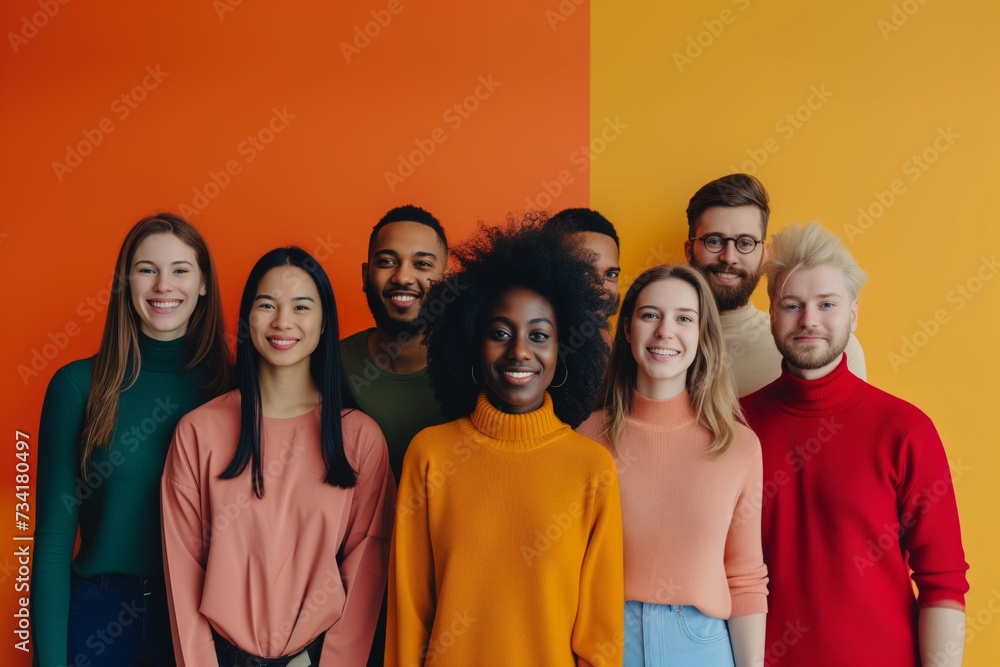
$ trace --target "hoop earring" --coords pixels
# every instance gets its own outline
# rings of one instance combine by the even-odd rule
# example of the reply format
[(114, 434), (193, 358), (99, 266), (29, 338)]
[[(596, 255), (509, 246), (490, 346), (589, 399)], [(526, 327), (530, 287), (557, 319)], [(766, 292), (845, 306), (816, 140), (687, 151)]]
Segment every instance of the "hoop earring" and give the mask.
[(549, 388), (560, 388), (565, 385), (568, 379), (568, 366), (567, 367), (564, 362), (564, 369), (565, 373), (564, 378), (559, 384), (550, 384)]
[(475, 362), (473, 362), (470, 368), (472, 378), (475, 386), (479, 386), (483, 383), (481, 383), (476, 379), (475, 372)]

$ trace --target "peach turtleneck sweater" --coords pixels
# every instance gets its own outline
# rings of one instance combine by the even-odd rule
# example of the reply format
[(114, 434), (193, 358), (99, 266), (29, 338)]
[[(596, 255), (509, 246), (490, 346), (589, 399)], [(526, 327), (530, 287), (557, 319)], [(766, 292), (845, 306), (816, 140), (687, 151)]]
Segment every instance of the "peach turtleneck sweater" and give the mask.
[(211, 628), (241, 649), (260, 657), (278, 657), (296, 653), (325, 631), (320, 667), (366, 664), (385, 586), (395, 493), (385, 442), (376, 423), (358, 410), (342, 413), (343, 441), (348, 460), (357, 473), (357, 485), (349, 490), (324, 484), (325, 466), (320, 448), (320, 408), (291, 419), (264, 418), (261, 433), (265, 491), (262, 499), (252, 493), (249, 470), (236, 479), (218, 479), (233, 456), (239, 432), (240, 397), (236, 390), (214, 400), (186, 415), (178, 424), (162, 476), (162, 498), (164, 561), (177, 665), (199, 667), (217, 664)]
[(710, 459), (704, 454), (711, 443), (711, 432), (697, 421), (687, 392), (666, 400), (653, 400), (633, 392), (633, 407), (618, 447), (613, 447), (604, 434), (606, 413), (597, 410), (577, 431), (598, 441), (614, 453), (620, 478), (623, 516), (625, 600), (694, 606), (707, 615), (718, 618), (767, 612), (767, 572), (760, 543), (762, 462), (759, 441), (749, 428), (737, 423), (736, 439), (728, 453)]

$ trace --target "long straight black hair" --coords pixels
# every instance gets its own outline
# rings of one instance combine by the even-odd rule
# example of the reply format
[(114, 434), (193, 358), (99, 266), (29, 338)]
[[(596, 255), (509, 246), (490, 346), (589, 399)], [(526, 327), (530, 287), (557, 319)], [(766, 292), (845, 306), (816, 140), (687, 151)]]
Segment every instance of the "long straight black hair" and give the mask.
[(332, 286), (325, 271), (309, 253), (299, 247), (275, 248), (264, 255), (251, 270), (240, 303), (236, 352), (236, 383), (241, 395), (240, 433), (235, 453), (227, 468), (220, 475), (220, 479), (232, 479), (240, 476), (250, 466), (254, 493), (259, 499), (265, 494), (261, 450), (262, 409), (258, 370), (260, 355), (254, 346), (250, 331), (249, 320), (259, 284), (266, 273), (276, 267), (289, 266), (301, 269), (313, 279), (320, 297), (323, 315), (323, 331), (309, 361), (311, 374), (321, 394), (321, 450), (326, 467), (325, 484), (348, 489), (356, 485), (356, 473), (347, 459), (344, 448), (341, 420), (343, 375), (340, 358), (337, 310)]

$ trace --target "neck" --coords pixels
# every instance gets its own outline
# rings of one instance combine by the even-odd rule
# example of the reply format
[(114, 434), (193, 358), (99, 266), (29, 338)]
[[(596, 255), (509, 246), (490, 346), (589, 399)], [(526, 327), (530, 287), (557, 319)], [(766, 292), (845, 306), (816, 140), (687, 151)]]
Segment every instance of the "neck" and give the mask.
[(371, 356), (379, 366), (393, 373), (404, 373), (415, 372), (427, 367), (426, 348), (423, 344), (423, 335), (419, 334), (412, 336), (392, 335), (380, 328), (375, 328), (368, 336), (368, 349)]
[(288, 418), (302, 415), (311, 411), (319, 404), (321, 395), (311, 375), (307, 358), (305, 364), (288, 367), (275, 367), (261, 362), (258, 367), (258, 378), (263, 416), (273, 418)]
[(640, 372), (636, 380), (636, 390), (640, 395), (653, 400), (664, 400), (678, 396), (686, 391), (686, 374), (667, 380), (657, 380), (649, 377)]

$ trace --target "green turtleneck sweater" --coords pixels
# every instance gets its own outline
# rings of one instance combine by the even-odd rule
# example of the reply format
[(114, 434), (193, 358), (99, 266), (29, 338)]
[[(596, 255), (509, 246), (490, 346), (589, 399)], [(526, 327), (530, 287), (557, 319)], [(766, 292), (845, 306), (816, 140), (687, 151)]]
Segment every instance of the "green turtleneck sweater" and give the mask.
[[(88, 478), (82, 479), (79, 470), (80, 438), (93, 369), (93, 358), (75, 361), (57, 371), (48, 385), (40, 420), (36, 499), (35, 559), (31, 588), (31, 603), (35, 648), (39, 665), (62, 665), (66, 663), (71, 570), (81, 576), (112, 574), (140, 576), (162, 576), (159, 488), (164, 462), (176, 423), (185, 414), (211, 398), (202, 388), (210, 379), (204, 367), (183, 371), (189, 356), (184, 337), (163, 343), (140, 334), (140, 373), (135, 383), (120, 396), (115, 431), (110, 446), (96, 449), (90, 458)], [(74, 559), (73, 553), (78, 527), (81, 547)]]

